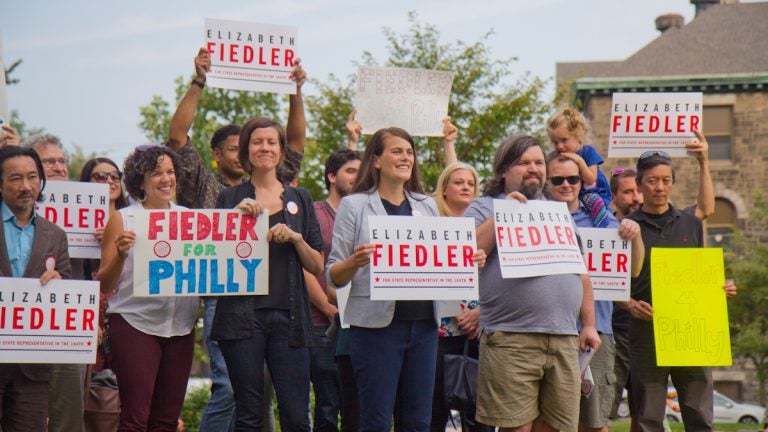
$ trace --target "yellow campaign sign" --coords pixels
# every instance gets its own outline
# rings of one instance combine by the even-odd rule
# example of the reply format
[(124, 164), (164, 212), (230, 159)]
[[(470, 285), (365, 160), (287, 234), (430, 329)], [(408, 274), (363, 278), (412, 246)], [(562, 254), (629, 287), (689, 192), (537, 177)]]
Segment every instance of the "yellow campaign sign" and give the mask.
[(722, 248), (651, 248), (651, 280), (654, 315), (653, 321), (655, 338), (657, 366), (730, 366), (732, 362), (726, 297), (723, 287), (725, 282)]

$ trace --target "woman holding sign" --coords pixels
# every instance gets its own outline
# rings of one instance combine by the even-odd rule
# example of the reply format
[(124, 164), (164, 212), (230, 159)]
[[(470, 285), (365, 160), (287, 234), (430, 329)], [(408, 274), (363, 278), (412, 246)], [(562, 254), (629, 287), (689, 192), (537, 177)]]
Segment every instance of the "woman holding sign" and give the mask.
[(310, 356), (309, 349), (312, 339), (312, 323), (303, 269), (315, 275), (321, 273), (323, 244), (311, 197), (306, 190), (285, 185), (278, 180), (277, 171), (287, 152), (287, 134), (280, 125), (272, 120), (262, 117), (249, 120), (242, 128), (239, 140), (239, 161), (251, 177), (249, 182), (223, 190), (216, 205), (220, 208), (237, 208), (258, 217), (268, 217), (270, 227), (265, 239), (269, 242), (269, 294), (263, 296), (219, 297), (211, 331), (211, 338), (218, 341), (225, 359), (233, 389), (236, 408), (235, 431), (261, 430), (264, 422), (262, 409), (264, 382), (263, 365), (266, 360), (276, 392), (281, 429), (292, 431), (309, 431)]
[(184, 399), (194, 346), (194, 329), (199, 307), (199, 299), (195, 297), (165, 297), (151, 298), (134, 296), (133, 275), (133, 258), (136, 235), (132, 230), (134, 213), (142, 209), (160, 209), (179, 208), (172, 202), (176, 189), (176, 156), (163, 145), (142, 145), (126, 158), (124, 169), (126, 190), (138, 202), (111, 215), (103, 234), (101, 266), (98, 276), (103, 293), (115, 293), (108, 299), (109, 335), (113, 355), (112, 365), (118, 379), (121, 403), (120, 430), (176, 431), (177, 423)]
[(425, 195), (421, 185), (413, 139), (404, 129), (388, 128), (377, 131), (367, 143), (353, 195), (347, 196), (342, 200), (335, 220), (332, 251), (328, 263), (328, 278), (330, 287), (339, 288), (351, 281), (351, 289), (344, 319), (351, 325), (350, 334), (351, 359), (358, 385), (361, 430), (389, 430), (396, 399), (398, 401), (399, 423), (403, 430), (429, 431), (437, 349), (437, 332), (439, 320), (434, 301), (370, 301), (370, 256), (375, 248), (369, 238), (368, 215), (409, 216), (438, 216), (438, 210), (433, 199)]

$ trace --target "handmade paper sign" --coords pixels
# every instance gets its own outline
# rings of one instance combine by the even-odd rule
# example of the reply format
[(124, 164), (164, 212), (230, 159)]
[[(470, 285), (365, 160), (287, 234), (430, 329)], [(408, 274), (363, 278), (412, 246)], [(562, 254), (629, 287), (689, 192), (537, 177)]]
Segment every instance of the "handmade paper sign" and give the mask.
[(382, 67), (361, 66), (358, 71), (357, 88), (355, 100), (356, 113), (365, 134), (372, 134), (380, 129), (394, 126), (402, 128), (414, 136), (442, 136), (443, 119), (447, 114), (454, 72), (432, 70)]
[(377, 247), (371, 257), (370, 272), (371, 300), (451, 300), (474, 299), (478, 297), (477, 267), (472, 259), (476, 248), (475, 226), (471, 218), (448, 217), (368, 216), (370, 242)]
[(43, 193), (45, 200), (37, 205), (37, 213), (66, 231), (68, 242), (68, 251), (71, 258), (93, 258), (97, 259), (101, 257), (101, 245), (94, 235), (96, 228), (104, 228), (108, 219), (109, 203), (109, 185), (101, 183), (58, 181), (47, 181)]
[(213, 19), (205, 19), (205, 44), (210, 54), (211, 66), (206, 78), (208, 86), (217, 88), (289, 94), (296, 94), (296, 84), (290, 78), (296, 56), (297, 27)]
[(626, 301), (630, 300), (631, 268), (631, 241), (623, 240), (619, 237), (618, 230), (614, 228), (578, 228), (582, 243), (587, 268), (592, 285), (595, 300), (620, 301)]
[(730, 366), (732, 362), (726, 296), (723, 288), (725, 281), (724, 275), (723, 252), (721, 248), (651, 248), (651, 289), (654, 313), (653, 322), (655, 337), (657, 366)]
[(137, 238), (134, 248), (134, 295), (148, 297), (200, 296), (205, 295), (266, 295), (268, 291), (268, 245), (266, 238), (268, 227), (268, 218), (265, 214), (257, 218), (235, 211), (178, 209), (162, 211), (137, 211), (133, 223)]
[(608, 157), (637, 157), (647, 151), (663, 151), (673, 157), (682, 157), (688, 155), (685, 144), (697, 139), (693, 131), (702, 129), (702, 93), (614, 93), (611, 108), (611, 125), (608, 150)]
[(571, 215), (565, 203), (550, 201), (530, 200), (526, 203), (521, 203), (515, 200), (494, 200), (494, 219), (497, 250), (503, 278), (515, 278), (570, 273), (583, 274), (587, 273), (579, 246)]
[(37, 278), (0, 278), (0, 363), (63, 363), (90, 364), (95, 363), (98, 340), (97, 336), (99, 321), (99, 283), (95, 281), (82, 281), (55, 279), (42, 286)]

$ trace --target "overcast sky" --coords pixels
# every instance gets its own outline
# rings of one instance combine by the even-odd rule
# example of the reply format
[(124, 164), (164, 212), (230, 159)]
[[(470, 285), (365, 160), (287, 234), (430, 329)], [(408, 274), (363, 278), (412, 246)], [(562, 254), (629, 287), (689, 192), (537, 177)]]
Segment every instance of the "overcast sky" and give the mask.
[[(75, 144), (113, 158), (120, 164), (130, 148), (147, 141), (138, 128), (140, 106), (148, 103), (156, 93), (172, 101), (175, 77), (193, 73), (192, 60), (203, 40), (203, 22), (206, 17), (298, 26), (297, 52), (310, 76), (321, 79), (332, 73), (344, 79), (354, 71), (353, 62), (367, 49), (382, 61), (385, 57), (385, 42), (381, 29), (386, 26), (402, 33), (407, 27), (407, 11), (416, 10), (421, 21), (436, 25), (446, 43), (460, 39), (472, 43), (492, 28), (495, 33), (489, 41), (493, 56), (500, 58), (518, 57), (512, 71), (517, 77), (527, 71), (544, 79), (554, 76), (557, 61), (623, 60), (658, 36), (653, 20), (659, 15), (671, 12), (682, 14), (689, 23), (695, 12), (688, 0), (455, 0), (383, 1), (338, 0), (224, 1), (136, 1), (126, 2), (0, 0), (0, 26), (6, 66), (20, 57), (24, 62), (12, 75), (21, 82), (8, 88), (8, 103), (29, 126), (41, 127), (60, 136), (69, 149)], [(304, 92), (313, 93), (312, 85), (307, 85)]]

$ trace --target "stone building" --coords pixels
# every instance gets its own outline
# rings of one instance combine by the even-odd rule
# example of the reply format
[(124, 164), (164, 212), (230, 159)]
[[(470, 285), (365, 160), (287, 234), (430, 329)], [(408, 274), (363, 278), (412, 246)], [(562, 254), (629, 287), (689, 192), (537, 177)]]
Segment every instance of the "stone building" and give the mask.
[[(716, 196), (716, 213), (706, 221), (707, 240), (708, 246), (727, 246), (732, 230), (736, 227), (751, 235), (766, 236), (750, 224), (750, 211), (755, 194), (767, 195), (768, 189), (768, 54), (768, 2), (739, 3), (732, 0), (690, 0), (696, 9), (696, 17), (685, 26), (682, 15), (661, 15), (655, 22), (661, 35), (624, 61), (557, 63), (557, 80), (559, 89), (570, 96), (570, 101), (581, 109), (590, 121), (592, 143), (605, 158), (607, 152), (612, 92), (703, 92), (703, 131), (710, 144), (710, 165)], [(695, 159), (675, 159), (677, 182), (672, 199), (682, 207), (696, 202), (698, 170)], [(715, 372), (716, 388), (738, 399), (756, 399), (751, 372), (732, 368)], [(628, 158), (607, 159), (602, 168), (607, 177), (615, 167), (634, 166), (636, 160)]]

